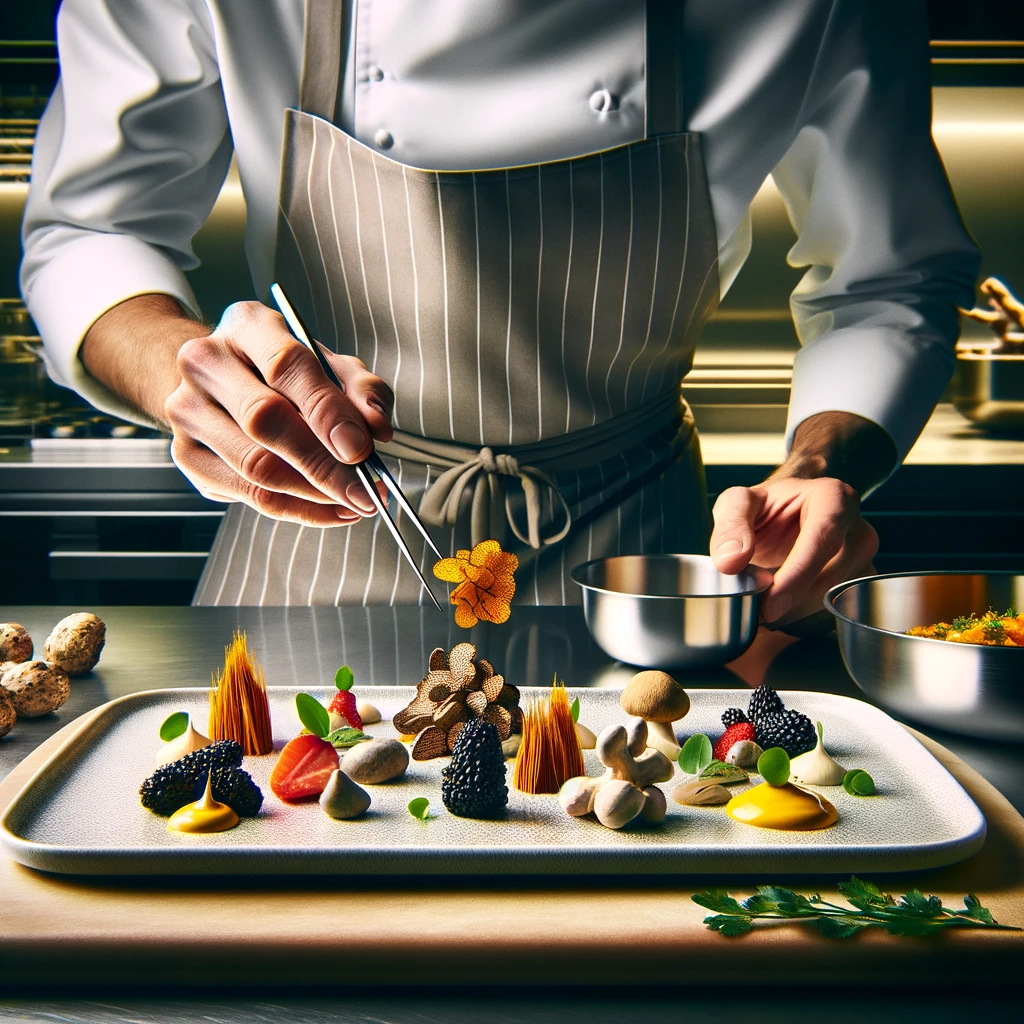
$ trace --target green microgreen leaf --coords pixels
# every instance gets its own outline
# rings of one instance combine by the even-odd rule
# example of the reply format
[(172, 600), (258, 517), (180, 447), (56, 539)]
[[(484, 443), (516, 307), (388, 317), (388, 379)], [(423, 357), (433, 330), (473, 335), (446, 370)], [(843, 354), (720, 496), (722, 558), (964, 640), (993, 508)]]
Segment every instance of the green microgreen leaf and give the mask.
[(735, 776), (739, 772), (746, 778), (746, 772), (737, 766), (714, 759), (700, 772), (700, 779), (710, 779), (720, 777)]
[(325, 738), (329, 742), (336, 748), (345, 748), (353, 746), (362, 741), (369, 740), (371, 737), (358, 729), (347, 727), (341, 727), (328, 733)]
[(330, 720), (328, 712), (320, 702), (308, 694), (304, 693), (298, 693), (295, 699), (296, 709), (300, 720), (305, 728), (311, 733), (321, 738), (327, 737), (330, 732)]
[(420, 820), (426, 820), (429, 815), (429, 800), (424, 797), (418, 797), (410, 801), (407, 806), (410, 814), (414, 817)]
[(350, 691), (354, 684), (354, 676), (349, 666), (343, 665), (337, 671), (335, 675), (335, 684), (338, 690), (343, 691)]
[(713, 747), (709, 738), (704, 734), (697, 733), (688, 738), (682, 747), (678, 756), (678, 763), (681, 770), (685, 773), (691, 775), (699, 775), (711, 763)]
[(189, 714), (182, 711), (171, 714), (162, 724), (159, 731), (160, 739), (165, 742), (169, 742), (183, 734), (187, 728), (189, 723)]
[(964, 898), (965, 910), (956, 912), (958, 915), (964, 917), (980, 921), (986, 924), (994, 924), (994, 919), (990, 910), (983, 906), (975, 894), (969, 894)]
[(763, 752), (757, 760), (757, 771), (770, 786), (783, 786), (788, 782), (790, 775), (790, 759), (788, 753), (782, 747), (773, 747)]
[(570, 708), (571, 716), (574, 723), (579, 721), (580, 702), (578, 697), (575, 697), (571, 703)]
[(816, 722), (816, 730), (819, 742), (823, 743), (823, 726), (821, 722)]
[(849, 938), (856, 934), (866, 927), (871, 927), (867, 922), (857, 920), (855, 917), (837, 917), (823, 916), (816, 919), (814, 924), (825, 937), (832, 938)]
[(846, 772), (843, 781), (843, 789), (852, 796), (869, 796), (875, 794), (875, 785), (871, 775), (862, 769), (855, 768)]
[(739, 903), (733, 898), (729, 896), (726, 890), (718, 888), (713, 888), (694, 895), (691, 900), (706, 909), (722, 913), (729, 913), (742, 914), (743, 910)]

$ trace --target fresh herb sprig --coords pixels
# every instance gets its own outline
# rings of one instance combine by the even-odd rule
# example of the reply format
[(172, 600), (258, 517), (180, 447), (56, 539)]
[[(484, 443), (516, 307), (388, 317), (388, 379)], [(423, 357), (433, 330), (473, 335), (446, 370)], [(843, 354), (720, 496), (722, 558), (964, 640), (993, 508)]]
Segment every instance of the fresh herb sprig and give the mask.
[(851, 906), (845, 907), (826, 901), (819, 895), (805, 896), (777, 886), (758, 886), (757, 894), (739, 902), (721, 888), (710, 889), (691, 897), (695, 903), (716, 913), (703, 920), (709, 929), (727, 936), (738, 936), (751, 931), (756, 920), (793, 920), (808, 923), (828, 938), (849, 938), (869, 928), (880, 928), (892, 935), (920, 937), (951, 929), (1022, 930), (1013, 926), (999, 924), (973, 893), (964, 897), (964, 910), (945, 907), (939, 897), (925, 895), (915, 888), (897, 900), (871, 882), (852, 876), (849, 882), (839, 884), (838, 889)]

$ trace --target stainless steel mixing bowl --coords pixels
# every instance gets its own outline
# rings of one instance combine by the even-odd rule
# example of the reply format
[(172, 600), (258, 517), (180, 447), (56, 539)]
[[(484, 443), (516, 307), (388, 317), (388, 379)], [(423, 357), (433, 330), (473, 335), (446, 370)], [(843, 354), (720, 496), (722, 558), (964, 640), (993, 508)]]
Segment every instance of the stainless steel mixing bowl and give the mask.
[(931, 572), (890, 574), (854, 580), (835, 587), (825, 596), (825, 606), (835, 615), (842, 656), (850, 676), (873, 699), (908, 718), (960, 733), (1006, 740), (1024, 740), (1024, 649), (960, 644), (902, 634), (911, 627), (952, 620), (955, 616), (1012, 606), (1024, 610), (1024, 576), (1012, 573)]
[(990, 354), (973, 351), (959, 351), (957, 355), (957, 371), (951, 384), (953, 405), (962, 415), (980, 427), (997, 431), (1024, 432), (1024, 355), (1004, 354)]
[(609, 557), (584, 563), (572, 569), (572, 578), (582, 589), (586, 622), (596, 642), (609, 656), (634, 665), (663, 668), (692, 668), (724, 664), (741, 654), (751, 644), (758, 626), (761, 593), (771, 585), (772, 573), (753, 566), (733, 577), (718, 573), (709, 556), (671, 554)]

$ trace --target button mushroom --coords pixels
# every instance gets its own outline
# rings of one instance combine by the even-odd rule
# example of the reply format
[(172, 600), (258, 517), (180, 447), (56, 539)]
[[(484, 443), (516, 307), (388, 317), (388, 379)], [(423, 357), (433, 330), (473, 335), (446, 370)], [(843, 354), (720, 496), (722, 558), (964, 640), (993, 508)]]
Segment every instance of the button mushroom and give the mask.
[(0, 737), (4, 736), (11, 731), (15, 724), (17, 716), (14, 707), (7, 696), (3, 688), (0, 686)]
[(70, 685), (67, 673), (58, 666), (39, 660), (35, 660), (13, 665), (6, 670), (0, 680), (0, 684), (19, 717), (27, 718), (38, 717), (55, 711), (65, 703), (70, 694)]
[(635, 674), (623, 690), (620, 700), (623, 710), (629, 715), (644, 719), (649, 727), (648, 744), (674, 761), (678, 758), (680, 748), (676, 740), (673, 723), (685, 717), (690, 707), (690, 700), (684, 688), (667, 673), (656, 670), (647, 670)]
[(43, 656), (46, 660), (60, 666), (70, 677), (80, 676), (90, 671), (98, 662), (104, 645), (106, 628), (104, 622), (93, 614), (83, 612), (71, 614), (58, 622), (44, 643)]
[(25, 627), (18, 623), (12, 622), (0, 623), (0, 662), (23, 662), (31, 658), (33, 653), (33, 641)]

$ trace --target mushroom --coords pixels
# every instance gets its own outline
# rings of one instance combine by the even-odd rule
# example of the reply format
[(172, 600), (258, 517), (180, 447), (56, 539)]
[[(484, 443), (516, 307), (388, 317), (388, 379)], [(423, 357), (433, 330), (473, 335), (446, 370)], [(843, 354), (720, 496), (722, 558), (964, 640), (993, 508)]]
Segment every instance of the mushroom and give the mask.
[(63, 705), (70, 695), (70, 685), (67, 673), (60, 667), (41, 660), (36, 660), (16, 664), (6, 670), (0, 680), (0, 685), (19, 716), (26, 718), (38, 717), (54, 711)]
[(680, 751), (672, 724), (686, 716), (690, 707), (690, 701), (685, 689), (665, 671), (647, 670), (635, 674), (623, 690), (620, 700), (622, 708), (628, 715), (640, 717), (647, 722), (650, 730), (649, 745), (660, 751), (673, 761), (678, 758)]
[(4, 736), (11, 731), (15, 724), (17, 716), (14, 706), (10, 701), (2, 687), (0, 687), (0, 737)]
[(649, 824), (664, 821), (667, 800), (654, 783), (670, 780), (674, 771), (673, 763), (657, 749), (647, 749), (648, 727), (642, 719), (632, 719), (627, 726), (613, 725), (603, 730), (596, 740), (596, 753), (607, 771), (600, 777), (579, 776), (568, 780), (559, 791), (559, 803), (568, 815), (578, 817), (593, 812), (605, 827), (619, 829), (638, 817)]
[(32, 639), (25, 627), (19, 623), (11, 622), (0, 623), (0, 662), (24, 662), (32, 657), (34, 647)]
[(60, 666), (70, 677), (77, 677), (88, 672), (98, 663), (105, 640), (105, 623), (92, 613), (79, 612), (68, 616), (58, 622), (44, 643), (43, 656), (46, 660)]

